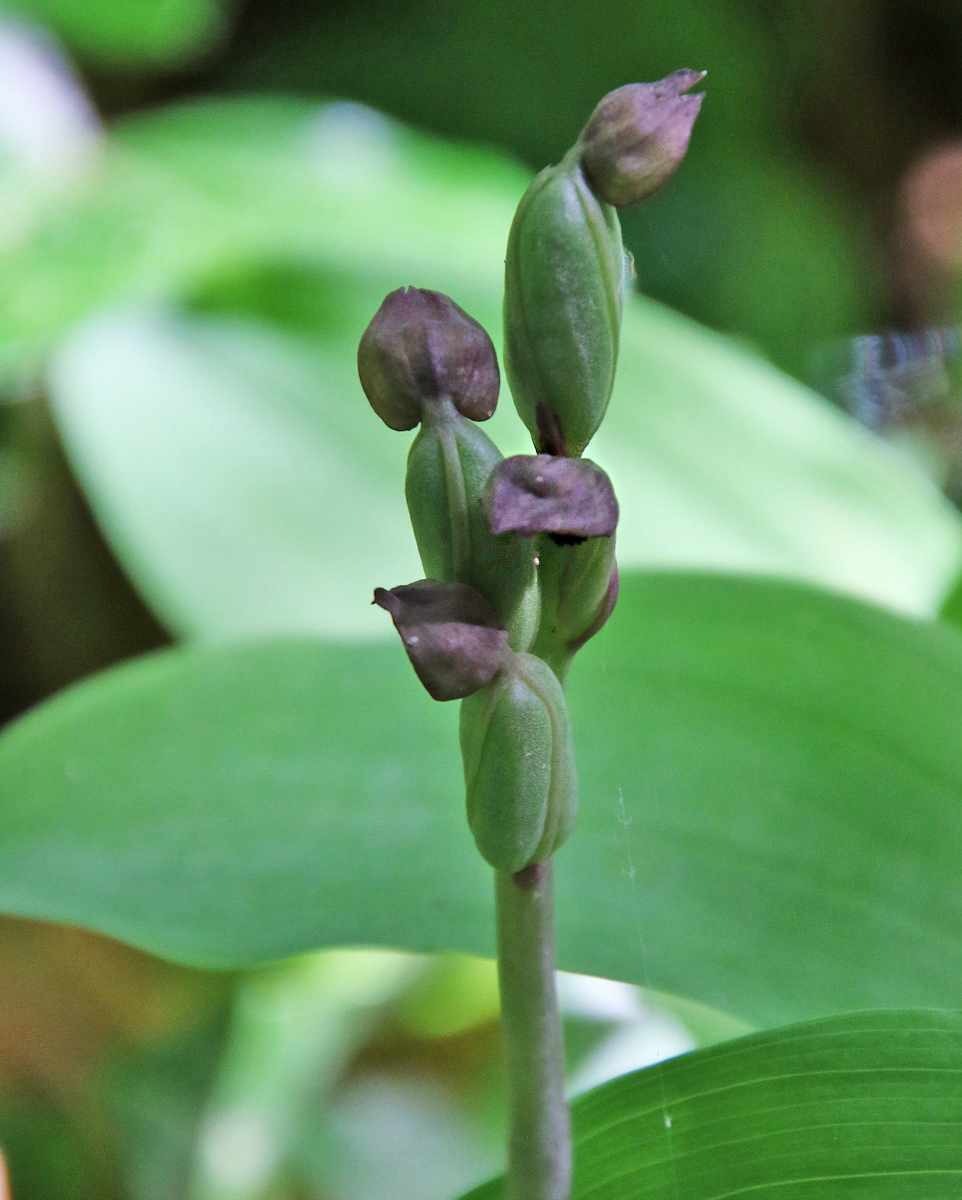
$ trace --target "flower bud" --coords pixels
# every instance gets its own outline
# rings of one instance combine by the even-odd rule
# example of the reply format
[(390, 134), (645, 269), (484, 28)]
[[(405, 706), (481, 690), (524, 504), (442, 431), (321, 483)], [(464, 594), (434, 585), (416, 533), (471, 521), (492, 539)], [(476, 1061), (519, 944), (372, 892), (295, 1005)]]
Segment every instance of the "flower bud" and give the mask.
[(431, 578), (468, 583), (492, 603), (502, 625), (509, 629), (513, 648), (526, 649), (537, 626), (537, 590), (533, 548), (493, 536), (481, 507), (481, 497), (491, 472), (503, 461), (500, 452), (483, 430), (459, 414), (447, 401), (431, 405), (409, 453), (406, 482), (406, 499), (425, 574)]
[(504, 664), (509, 654), (507, 631), (498, 626), (497, 615), (485, 599), (467, 585), (425, 579), (413, 584), (387, 589), (377, 588), (373, 602), (389, 612), (418, 677), (433, 698), (440, 701), (464, 698), (481, 689)]
[(599, 198), (618, 208), (634, 205), (655, 193), (667, 182), (680, 164), (687, 150), (693, 126), (704, 98), (703, 94), (682, 95), (704, 78), (705, 72), (680, 70), (658, 82), (629, 84), (607, 94), (596, 107), (580, 138), (581, 162), (587, 182)]
[(363, 390), (375, 411), (391, 429), (408, 430), (421, 421), (425, 403), (445, 396), (451, 400), (459, 412), (473, 420), (482, 421), (493, 415), (497, 402), (500, 378), (494, 346), (482, 326), (442, 293), (410, 287), (398, 289), (387, 296), (361, 338), (358, 353), (358, 369)]
[(613, 208), (598, 199), (586, 182), (579, 163), (578, 146), (557, 166), (546, 169), (534, 180), (520, 202), (509, 235), (506, 260), (504, 313), (505, 331), (505, 368), (516, 406), (539, 451), (556, 455), (580, 455), (601, 423), (613, 388), (625, 284), (625, 259), (617, 215)]
[(468, 821), (480, 853), (497, 870), (514, 873), (555, 853), (571, 831), (577, 807), (577, 785), (569, 718), (561, 686), (551, 669), (540, 659), (528, 654), (513, 654), (491, 682), (463, 702), (461, 709), (461, 743), (465, 774)]
[(618, 518), (618, 505), (608, 476), (591, 461), (538, 455), (510, 457), (494, 469), (485, 490), (483, 505), (494, 533), (536, 537), (540, 607), (538, 631), (529, 649), (549, 664), (563, 682), (575, 651), (601, 628), (612, 611), (617, 594), (617, 576), (614, 552), (614, 533)]
[(504, 460), (493, 469), (485, 488), (483, 504), (494, 534), (515, 533), (525, 536), (544, 533), (568, 540), (611, 537), (616, 527), (618, 518), (618, 504), (609, 478), (601, 468), (589, 460), (537, 455), (518, 455)]

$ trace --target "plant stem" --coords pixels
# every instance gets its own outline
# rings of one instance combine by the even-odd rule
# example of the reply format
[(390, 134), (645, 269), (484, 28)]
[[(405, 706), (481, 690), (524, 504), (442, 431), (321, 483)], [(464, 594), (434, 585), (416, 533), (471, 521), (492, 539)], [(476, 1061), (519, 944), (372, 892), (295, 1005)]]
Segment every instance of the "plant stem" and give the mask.
[(564, 1094), (564, 1053), (554, 975), (552, 861), (533, 864), (514, 875), (496, 870), (497, 933), (502, 1029), (508, 1084), (510, 1135), (505, 1200), (569, 1200), (571, 1172), (570, 1120)]

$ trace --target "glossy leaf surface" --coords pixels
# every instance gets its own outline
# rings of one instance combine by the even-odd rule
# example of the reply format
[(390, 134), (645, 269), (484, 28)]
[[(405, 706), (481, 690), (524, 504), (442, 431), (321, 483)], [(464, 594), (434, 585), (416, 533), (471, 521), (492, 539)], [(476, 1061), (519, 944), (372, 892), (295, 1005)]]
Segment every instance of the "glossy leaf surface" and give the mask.
[[(942, 1011), (864, 1012), (773, 1030), (686, 1055), (610, 1082), (578, 1099), (573, 1106), (575, 1166), (572, 1200), (726, 1200), (738, 1196), (776, 1196), (791, 1200), (836, 1200), (840, 1197), (871, 1197), (880, 1200), (951, 1200), (962, 1186), (962, 1013)], [(503, 1193), (498, 1182), (473, 1191), (465, 1200), (497, 1200)]]
[[(962, 909), (956, 879), (962, 832), (962, 756), (956, 734), (962, 720), (962, 638), (949, 628), (906, 621), (852, 601), (784, 584), (708, 576), (630, 576), (611, 626), (577, 664), (570, 689), (583, 798), (578, 827), (558, 858), (560, 964), (568, 969), (633, 981), (698, 999), (762, 1025), (864, 1006), (951, 1004), (962, 978)], [(474, 849), (463, 818), (454, 706), (436, 705), (421, 693), (398, 647), (327, 645), (304, 640), (168, 652), (91, 680), (12, 726), (0, 741), (0, 908), (89, 925), (176, 959), (213, 966), (262, 961), (323, 945), (379, 945), (417, 950), (491, 951), (490, 877)]]

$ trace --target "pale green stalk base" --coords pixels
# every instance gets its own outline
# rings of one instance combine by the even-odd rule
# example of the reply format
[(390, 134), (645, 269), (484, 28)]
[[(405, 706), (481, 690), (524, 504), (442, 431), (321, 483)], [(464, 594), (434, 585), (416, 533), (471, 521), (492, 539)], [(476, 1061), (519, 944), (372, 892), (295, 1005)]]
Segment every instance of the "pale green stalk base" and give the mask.
[(564, 1095), (564, 1053), (554, 976), (552, 864), (550, 860), (530, 866), (514, 875), (496, 870), (497, 932), (502, 1031), (508, 1082), (510, 1134), (505, 1200), (569, 1200), (571, 1169), (570, 1119)]

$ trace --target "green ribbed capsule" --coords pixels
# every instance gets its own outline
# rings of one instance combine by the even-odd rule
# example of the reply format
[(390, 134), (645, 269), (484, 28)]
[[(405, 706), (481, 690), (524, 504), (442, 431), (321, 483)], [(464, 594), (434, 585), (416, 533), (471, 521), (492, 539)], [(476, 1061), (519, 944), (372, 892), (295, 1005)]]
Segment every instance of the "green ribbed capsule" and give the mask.
[(503, 457), (493, 441), (472, 421), (461, 415), (449, 401), (437, 400), (425, 406), (420, 430), (409, 452), (405, 492), (412, 524), (426, 577), (469, 584), (492, 604), (509, 635), (512, 649), (526, 649), (534, 635), (538, 618), (537, 579), (533, 545), (494, 537), (481, 507), (481, 497), (489, 476)]
[(586, 181), (579, 161), (580, 147), (575, 147), (561, 163), (540, 173), (522, 197), (509, 234), (506, 261), (504, 314), (505, 336), (505, 369), (516, 406), (540, 453), (579, 456), (603, 420), (614, 382), (626, 280), (626, 262), (616, 209), (597, 197)]
[(574, 654), (603, 627), (614, 609), (618, 592), (618, 576), (615, 558), (615, 540), (613, 536), (592, 538), (572, 544), (563, 544), (547, 535), (539, 539), (539, 581), (541, 592), (541, 619), (531, 651), (549, 663), (563, 683)]
[(480, 853), (495, 869), (511, 873), (551, 856), (565, 841), (573, 826), (577, 805), (577, 783), (569, 718), (562, 688), (553, 672), (541, 659), (529, 654), (514, 654), (490, 683), (461, 703), (461, 744), (465, 775), (468, 822)]

